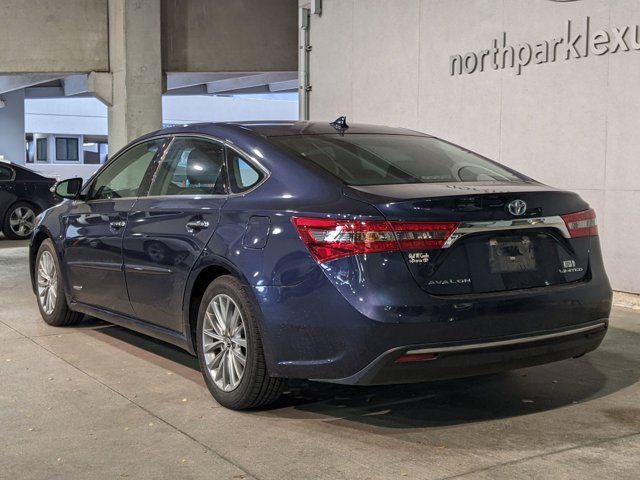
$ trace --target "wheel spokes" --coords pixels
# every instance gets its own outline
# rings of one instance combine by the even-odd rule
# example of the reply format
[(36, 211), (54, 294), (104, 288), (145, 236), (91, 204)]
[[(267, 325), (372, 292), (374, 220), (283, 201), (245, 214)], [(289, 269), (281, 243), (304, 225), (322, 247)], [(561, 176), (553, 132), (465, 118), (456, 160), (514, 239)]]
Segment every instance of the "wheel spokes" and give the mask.
[(214, 300), (213, 304), (213, 308), (215, 323), (216, 330), (219, 334), (224, 335), (225, 333), (225, 323), (224, 314), (221, 307), (220, 303)]
[(20, 207), (11, 212), (9, 219), (9, 226), (14, 233), (19, 236), (28, 236), (35, 227), (35, 215), (34, 211), (26, 207)]
[(218, 341), (222, 341), (224, 340), (224, 336), (217, 333), (213, 331), (205, 330), (203, 330), (203, 334), (210, 338)]
[(243, 377), (246, 364), (246, 354), (247, 344), (244, 323), (240, 309), (235, 301), (229, 296), (225, 294), (218, 294), (210, 302), (206, 309), (202, 330), (202, 346), (206, 365), (216, 386), (224, 391), (232, 391), (239, 385)]
[(44, 252), (40, 258), (37, 271), (37, 278), (38, 298), (41, 306), (45, 314), (49, 315), (54, 311), (57, 300), (57, 278), (53, 258), (50, 252)]
[(204, 353), (209, 353), (216, 349), (222, 348), (224, 346), (224, 342), (220, 340), (217, 340), (207, 345), (206, 343), (204, 346)]
[(235, 350), (231, 350), (234, 360), (238, 363), (244, 368), (246, 364), (246, 357), (239, 352)]
[(233, 356), (229, 354), (229, 351), (227, 351), (226, 356), (226, 360), (227, 360), (226, 364), (228, 375), (228, 380), (227, 385), (230, 387), (234, 385), (237, 381), (237, 378), (234, 365)]

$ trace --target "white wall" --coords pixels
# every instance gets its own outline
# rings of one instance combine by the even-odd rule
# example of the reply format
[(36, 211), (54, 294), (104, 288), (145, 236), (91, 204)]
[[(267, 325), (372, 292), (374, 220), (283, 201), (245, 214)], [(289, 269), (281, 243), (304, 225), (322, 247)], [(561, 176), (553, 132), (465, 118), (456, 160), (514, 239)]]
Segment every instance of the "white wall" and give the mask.
[(90, 135), (107, 135), (107, 108), (101, 102), (94, 98), (53, 98), (49, 99), (25, 99), (25, 131), (38, 133)]
[[(255, 120), (297, 120), (297, 102), (288, 100), (270, 100), (255, 98), (246, 98), (242, 96), (228, 97), (202, 96), (163, 96), (163, 123), (186, 123)], [(51, 99), (25, 99), (25, 131), (30, 132), (37, 132), (57, 134), (108, 135), (107, 108), (95, 98), (53, 98)]]
[(227, 97), (203, 96), (163, 96), (163, 123), (172, 123), (221, 122), (228, 121), (267, 120), (294, 120), (298, 119), (297, 101), (277, 100), (264, 100), (244, 97), (240, 95)]
[[(273, 100), (254, 96), (219, 97), (209, 96), (163, 96), (163, 123), (170, 124), (254, 120), (297, 120), (298, 109), (296, 100), (286, 99), (286, 95), (276, 95)], [(57, 98), (53, 99), (26, 99), (24, 113), (25, 122), (25, 131), (32, 133), (42, 133), (49, 134), (49, 160), (55, 157), (55, 136), (79, 136), (82, 146), (82, 135), (101, 135), (105, 137), (108, 133), (107, 108), (95, 98)], [(29, 163), (29, 168), (48, 176), (59, 178), (80, 177), (89, 178), (100, 165), (86, 165), (55, 163), (47, 164)], [(2, 116), (3, 108), (0, 112), (0, 146), (6, 145), (3, 141)], [(24, 149), (24, 142), (20, 142), (20, 148)], [(5, 154), (7, 159), (15, 159)], [(14, 133), (10, 138), (16, 138)]]
[(455, 76), (449, 75), (449, 56), (489, 48), (492, 40), (507, 31), (508, 43), (535, 42), (565, 35), (567, 19), (581, 26), (589, 15), (594, 30), (640, 24), (640, 2), (633, 0), (585, 0), (578, 2), (509, 0), (324, 0), (322, 16), (311, 17), (311, 118), (329, 120), (345, 113), (352, 121), (387, 124), (417, 129), (454, 141), (515, 168), (547, 184), (577, 191), (597, 210), (606, 264), (615, 290), (640, 293), (640, 250), (634, 247), (640, 235), (640, 217), (635, 206), (640, 204), (640, 135), (636, 135), (640, 119), (640, 51), (624, 51), (527, 67), (520, 76), (510, 69)]

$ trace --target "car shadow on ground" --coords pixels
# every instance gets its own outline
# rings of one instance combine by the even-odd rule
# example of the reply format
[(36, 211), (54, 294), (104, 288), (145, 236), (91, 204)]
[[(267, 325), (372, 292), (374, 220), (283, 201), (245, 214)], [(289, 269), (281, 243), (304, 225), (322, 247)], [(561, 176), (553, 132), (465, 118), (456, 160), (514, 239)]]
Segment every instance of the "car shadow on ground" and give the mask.
[[(524, 415), (556, 409), (611, 394), (640, 381), (640, 352), (638, 348), (640, 334), (611, 327), (601, 348), (583, 357), (526, 369), (479, 377), (394, 386), (356, 387), (300, 380), (290, 380), (281, 399), (271, 408), (249, 412), (256, 415), (292, 419), (327, 417), (340, 421), (357, 422), (366, 428), (405, 429), (456, 425)], [(187, 367), (173, 370), (202, 385), (197, 359), (179, 348), (123, 328), (113, 326), (96, 330), (95, 337), (148, 359), (150, 354), (162, 357), (162, 361)]]

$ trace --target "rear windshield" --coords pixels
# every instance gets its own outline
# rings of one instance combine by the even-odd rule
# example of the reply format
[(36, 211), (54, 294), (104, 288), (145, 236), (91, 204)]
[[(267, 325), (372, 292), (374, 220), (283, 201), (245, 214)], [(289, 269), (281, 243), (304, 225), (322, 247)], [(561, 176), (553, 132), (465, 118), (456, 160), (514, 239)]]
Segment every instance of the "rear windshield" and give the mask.
[(271, 137), (271, 141), (316, 164), (333, 174), (349, 185), (374, 185), (419, 183), (504, 181), (521, 182), (525, 179), (498, 165), (482, 157), (443, 141), (430, 137), (378, 134), (358, 134), (336, 135), (303, 135)]

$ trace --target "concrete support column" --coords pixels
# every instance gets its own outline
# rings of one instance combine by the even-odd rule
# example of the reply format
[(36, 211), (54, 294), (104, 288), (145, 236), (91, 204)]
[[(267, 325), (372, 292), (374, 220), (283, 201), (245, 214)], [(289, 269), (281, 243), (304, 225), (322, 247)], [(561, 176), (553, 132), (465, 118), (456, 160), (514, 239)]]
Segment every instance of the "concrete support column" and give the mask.
[(4, 102), (4, 106), (0, 110), (0, 154), (4, 159), (19, 164), (25, 164), (25, 113), (24, 102), (25, 96), (24, 89), (14, 91), (0, 95), (0, 99)]
[(160, 0), (109, 0), (109, 57), (113, 83), (113, 105), (108, 108), (109, 140), (109, 151), (111, 156), (130, 141), (143, 134), (161, 128), (162, 122), (162, 77)]

